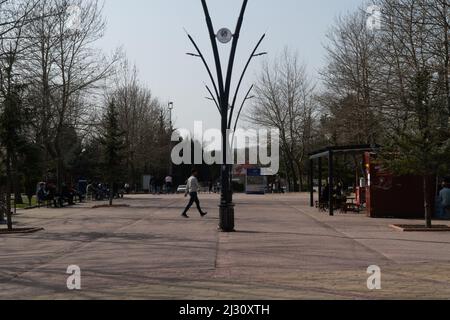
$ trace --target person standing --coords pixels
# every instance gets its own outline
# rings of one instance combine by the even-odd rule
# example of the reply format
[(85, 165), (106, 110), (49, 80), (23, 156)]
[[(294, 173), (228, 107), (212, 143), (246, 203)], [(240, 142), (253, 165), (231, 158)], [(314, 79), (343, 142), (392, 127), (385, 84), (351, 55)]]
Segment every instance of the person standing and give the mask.
[(151, 194), (155, 194), (156, 192), (156, 180), (154, 176), (152, 176), (150, 177), (149, 188), (149, 193)]
[(185, 196), (186, 198), (189, 193), (190, 199), (190, 200), (181, 217), (188, 218), (190, 217), (186, 214), (190, 209), (194, 203), (195, 203), (200, 214), (203, 217), (207, 215), (207, 212), (203, 212), (201, 208), (200, 202), (198, 196), (199, 187), (199, 183), (197, 178), (198, 174), (198, 172), (195, 168), (192, 172), (191, 176), (188, 180), (186, 190)]
[(210, 180), (209, 183), (209, 194), (212, 194), (213, 192), (213, 185), (214, 185), (212, 180)]
[(441, 204), (443, 208), (445, 216), (444, 218), (450, 218), (450, 183), (448, 182), (446, 182), (444, 188), (440, 191), (439, 198)]
[(171, 177), (170, 175), (165, 178), (166, 189), (166, 193), (168, 194), (172, 194), (173, 193), (172, 188), (173, 190), (173, 180), (172, 175)]

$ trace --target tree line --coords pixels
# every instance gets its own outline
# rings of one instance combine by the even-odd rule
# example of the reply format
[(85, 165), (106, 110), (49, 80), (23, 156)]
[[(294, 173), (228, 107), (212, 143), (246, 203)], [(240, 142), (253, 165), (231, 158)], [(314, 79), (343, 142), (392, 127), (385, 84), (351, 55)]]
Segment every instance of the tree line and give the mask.
[[(108, 54), (98, 48), (99, 41), (103, 38), (106, 28), (100, 1), (64, 0), (0, 0), (0, 154), (1, 162), (0, 173), (4, 212), (11, 213), (10, 195), (15, 195), (17, 204), (22, 202), (22, 194), (26, 193), (31, 198), (36, 192), (36, 184), (41, 181), (52, 181), (59, 192), (64, 184), (75, 183), (81, 178), (104, 182), (111, 172), (111, 160), (107, 152), (109, 145), (104, 141), (113, 130), (109, 126), (117, 124), (116, 141), (120, 149), (120, 159), (114, 160), (120, 162), (120, 170), (115, 168), (114, 182), (128, 182), (133, 186), (138, 184), (141, 175), (148, 172), (166, 172), (170, 153), (170, 123), (167, 109), (138, 78), (138, 72), (128, 61), (120, 48)], [(10, 215), (8, 214), (8, 226), (11, 227)], [(115, 110), (111, 114), (112, 104)]]
[[(297, 55), (288, 50), (274, 62), (265, 64), (259, 76), (255, 101), (247, 119), (256, 125), (273, 126), (280, 130), (283, 160), (283, 171), (293, 191), (305, 186), (307, 171), (307, 154), (314, 149), (331, 145), (366, 144), (383, 146), (381, 157), (390, 169), (401, 174), (414, 174), (423, 176), (425, 192), (429, 194), (431, 187), (427, 182), (427, 177), (448, 173), (450, 169), (450, 119), (449, 44), (450, 2), (446, 0), (380, 0), (361, 6), (357, 11), (338, 17), (327, 35), (326, 54), (326, 66), (320, 73), (320, 82), (316, 85), (308, 76), (305, 65), (298, 61)], [(373, 13), (366, 10), (371, 4), (379, 11), (377, 28), (372, 28)], [(427, 221), (431, 221), (430, 204), (427, 200)]]
[[(83, 177), (95, 181), (113, 180), (138, 186), (143, 174), (150, 173), (163, 177), (170, 171), (171, 127), (168, 110), (139, 79), (138, 69), (128, 62), (122, 50), (106, 53), (96, 47), (104, 34), (106, 26), (100, 2), (76, 0), (0, 0), (0, 127), (1, 187), (6, 200), (12, 193), (20, 203), (22, 192), (31, 196), (36, 192), (36, 182), (53, 180), (57, 188)], [(327, 36), (325, 64), (318, 81), (310, 77), (306, 65), (300, 61), (298, 54), (287, 49), (273, 61), (266, 61), (260, 69), (255, 84), (255, 97), (245, 119), (256, 126), (273, 127), (280, 130), (281, 175), (288, 182), (291, 192), (307, 189), (308, 155), (311, 151), (328, 145), (369, 144), (383, 146), (382, 159), (393, 171), (423, 175), (425, 192), (430, 189), (426, 177), (449, 173), (450, 162), (449, 1), (445, 0), (377, 0), (336, 19)], [(379, 28), (369, 28), (367, 7), (374, 4), (379, 10)], [(427, 215), (431, 219), (430, 203), (426, 203)], [(10, 201), (4, 201), (7, 205), (6, 212), (10, 212)]]

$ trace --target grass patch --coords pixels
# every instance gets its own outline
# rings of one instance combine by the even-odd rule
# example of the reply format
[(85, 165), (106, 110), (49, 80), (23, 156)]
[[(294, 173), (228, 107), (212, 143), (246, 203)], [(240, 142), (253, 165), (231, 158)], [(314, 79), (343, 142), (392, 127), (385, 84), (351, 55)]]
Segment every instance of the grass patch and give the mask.
[[(29, 200), (27, 196), (23, 195), (22, 196), (23, 204), (17, 204), (16, 207), (18, 209), (25, 209), (29, 207), (30, 207)], [(38, 205), (37, 198), (36, 196), (33, 196), (31, 203), (31, 207), (37, 206)], [(12, 199), (11, 202), (11, 207), (14, 208), (14, 199)]]

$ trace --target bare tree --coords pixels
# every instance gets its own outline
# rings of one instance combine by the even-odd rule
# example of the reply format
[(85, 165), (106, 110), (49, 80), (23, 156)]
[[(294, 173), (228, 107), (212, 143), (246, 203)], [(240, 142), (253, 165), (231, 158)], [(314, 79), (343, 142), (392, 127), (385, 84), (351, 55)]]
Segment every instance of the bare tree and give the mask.
[(141, 84), (138, 78), (138, 72), (136, 67), (131, 67), (127, 60), (123, 60), (120, 68), (118, 68), (115, 78), (115, 84), (108, 94), (110, 102), (114, 98), (118, 114), (120, 128), (125, 134), (125, 139), (127, 178), (130, 183), (135, 186), (143, 174), (151, 173), (155, 175), (163, 175), (167, 174), (169, 159), (170, 161), (170, 140), (171, 136), (168, 110), (164, 107), (148, 88)]
[[(18, 66), (18, 61), (24, 58), (26, 49), (23, 42), (23, 29), (29, 22), (31, 18), (31, 13), (36, 4), (33, 0), (27, 1), (0, 1), (0, 46), (0, 133), (1, 153), (6, 171), (6, 203), (5, 208), (7, 219), (8, 231), (13, 229), (11, 210), (11, 195), (19, 191), (17, 177), (17, 168), (19, 148), (23, 143), (25, 126), (23, 114), (24, 114), (23, 95), (26, 84), (26, 78)], [(0, 220), (3, 220), (3, 210), (0, 210)], [(15, 200), (21, 199), (20, 191)]]
[(325, 90), (320, 100), (325, 108), (322, 129), (334, 143), (372, 143), (380, 141), (385, 147), (382, 155), (387, 166), (397, 173), (423, 175), (424, 199), (427, 226), (431, 227), (431, 192), (430, 177), (434, 176), (447, 164), (450, 149), (449, 76), (449, 0), (428, 1), (424, 0), (381, 0), (375, 2), (382, 11), (382, 22), (380, 30), (369, 30), (366, 26), (367, 14), (362, 10), (339, 19), (329, 36), (330, 44), (328, 48), (328, 65), (323, 74), (325, 82)]
[(265, 63), (260, 74), (256, 87), (256, 100), (246, 116), (246, 120), (258, 126), (279, 128), (282, 155), (287, 178), (291, 190), (298, 191), (303, 184), (304, 171), (306, 158), (311, 149), (312, 133), (317, 110), (314, 101), (314, 92), (315, 86), (307, 75), (306, 66), (300, 63), (297, 56), (286, 49), (283, 55), (276, 60), (273, 64)]
[(385, 18), (383, 31), (381, 32), (379, 46), (382, 63), (379, 68), (384, 85), (381, 90), (384, 101), (383, 109), (387, 138), (387, 163), (398, 172), (422, 174), (424, 183), (424, 203), (426, 215), (426, 223), (429, 228), (432, 224), (431, 193), (430, 177), (435, 176), (446, 161), (450, 145), (448, 101), (448, 26), (447, 19), (439, 19), (448, 8), (448, 3), (440, 2), (432, 4), (428, 1), (414, 0), (399, 0), (395, 1), (383, 1), (382, 6)]
[[(98, 1), (64, 0), (43, 0), (40, 4), (38, 17), (29, 28), (29, 38), (32, 43), (33, 59), (30, 59), (29, 69), (35, 78), (34, 87), (38, 109), (39, 120), (36, 127), (38, 138), (42, 141), (50, 158), (54, 161), (57, 173), (57, 180), (59, 188), (63, 182), (66, 163), (67, 145), (63, 138), (67, 129), (81, 130), (93, 110), (92, 100), (93, 95), (101, 91), (104, 80), (112, 75), (114, 65), (118, 58), (118, 54), (114, 54), (112, 58), (108, 58), (95, 48), (95, 43), (104, 35), (105, 23), (102, 17), (102, 8)], [(68, 18), (68, 12), (70, 8), (77, 8), (77, 22), (75, 26)]]
[(325, 89), (319, 99), (323, 108), (324, 114), (322, 119), (324, 125), (322, 134), (327, 136), (330, 143), (335, 144), (373, 144), (379, 141), (381, 132), (376, 111), (376, 95), (375, 91), (379, 80), (377, 76), (377, 56), (375, 52), (377, 44), (375, 35), (366, 28), (366, 14), (361, 10), (337, 19), (336, 24), (330, 31), (328, 35), (329, 42), (326, 47), (327, 53), (327, 66), (321, 73)]

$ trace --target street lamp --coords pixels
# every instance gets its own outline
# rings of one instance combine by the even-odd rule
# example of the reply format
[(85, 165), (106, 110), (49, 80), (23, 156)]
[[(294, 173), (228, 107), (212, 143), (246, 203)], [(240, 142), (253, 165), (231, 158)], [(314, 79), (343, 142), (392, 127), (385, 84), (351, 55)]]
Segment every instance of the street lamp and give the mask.
[(169, 102), (168, 105), (169, 114), (170, 118), (169, 117), (170, 125), (170, 130), (173, 131), (173, 130), (172, 113), (174, 108), (174, 104), (173, 102)]
[[(233, 232), (235, 229), (235, 212), (232, 195), (230, 176), (232, 165), (228, 163), (227, 155), (230, 147), (229, 142), (228, 131), (231, 127), (238, 94), (245, 74), (253, 57), (261, 56), (267, 53), (256, 53), (259, 47), (265, 37), (265, 33), (260, 39), (250, 56), (240, 78), (233, 97), (232, 103), (230, 105), (231, 91), (231, 84), (237, 47), (243, 22), (248, 0), (243, 0), (243, 2), (234, 34), (228, 28), (222, 28), (216, 34), (209, 11), (206, 0), (201, 0), (202, 5), (210, 38), (216, 69), (216, 79), (214, 76), (204, 56), (191, 35), (187, 34), (197, 53), (186, 53), (190, 56), (196, 57), (201, 59), (208, 73), (212, 86), (211, 90), (206, 84), (206, 88), (210, 96), (208, 99), (214, 101), (221, 116), (222, 151), (221, 184), (220, 219), (219, 229), (224, 232)], [(224, 75), (218, 47), (218, 43), (227, 44), (232, 41), (231, 50), (225, 79)], [(252, 86), (244, 101), (248, 100)], [(239, 113), (235, 123), (239, 120), (240, 112)]]
[[(170, 136), (172, 136), (173, 130), (174, 132), (173, 126), (173, 122), (172, 113), (174, 108), (174, 104), (173, 102), (169, 102), (168, 105), (169, 114), (170, 128)], [(169, 151), (169, 175), (172, 176), (173, 174), (173, 164), (170, 153)], [(170, 137), (169, 145), (171, 149), (172, 148), (172, 144), (171, 137)]]

